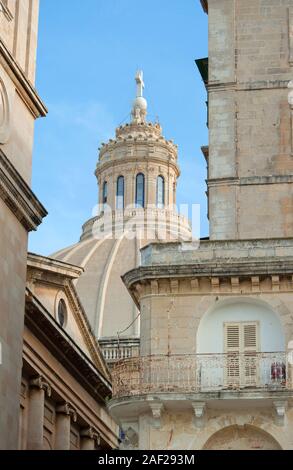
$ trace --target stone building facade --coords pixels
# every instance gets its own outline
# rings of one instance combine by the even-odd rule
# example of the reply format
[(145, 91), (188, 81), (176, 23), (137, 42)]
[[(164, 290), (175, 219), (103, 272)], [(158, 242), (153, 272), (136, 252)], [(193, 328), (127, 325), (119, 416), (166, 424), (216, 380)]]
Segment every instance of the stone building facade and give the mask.
[(140, 311), (141, 332), (140, 357), (121, 361), (113, 369), (113, 398), (109, 404), (109, 410), (126, 433), (123, 448), (158, 449), (293, 449), (293, 387), (292, 383), (293, 309), (292, 140), (292, 22), (293, 1), (243, 0), (201, 0), (204, 10), (209, 16), (209, 56), (208, 76), (204, 80), (208, 91), (209, 125), (209, 146), (203, 149), (208, 163), (208, 196), (210, 236), (197, 247), (190, 243), (154, 243), (142, 249), (142, 266), (125, 274), (123, 280)]
[(44, 450), (89, 450), (118, 448), (118, 428), (107, 412), (106, 403), (112, 392), (110, 374), (99, 346), (92, 332), (84, 310), (78, 297), (73, 282), (84, 272), (81, 268), (44, 257), (28, 253), (28, 260), (25, 317), (25, 323), (23, 339), (23, 362), (21, 390), (19, 449)]
[(118, 428), (106, 409), (106, 401), (111, 395), (111, 377), (74, 287), (74, 282), (83, 272), (82, 268), (27, 253), (28, 232), (35, 230), (47, 213), (30, 188), (35, 119), (46, 116), (47, 110), (34, 88), (39, 4), (39, 0), (0, 0), (0, 410), (0, 450), (31, 449), (35, 450), (50, 449), (109, 449), (118, 447)]
[(1, 405), (0, 424), (0, 449), (14, 449), (18, 440), (18, 422), (21, 372), (22, 362), (22, 339), (24, 322), (27, 244), (28, 232), (36, 229), (47, 212), (30, 189), (34, 127), (35, 119), (46, 115), (46, 108), (34, 88), (39, 0), (0, 0), (0, 173), (0, 325), (1, 358), (0, 373), (0, 401)]

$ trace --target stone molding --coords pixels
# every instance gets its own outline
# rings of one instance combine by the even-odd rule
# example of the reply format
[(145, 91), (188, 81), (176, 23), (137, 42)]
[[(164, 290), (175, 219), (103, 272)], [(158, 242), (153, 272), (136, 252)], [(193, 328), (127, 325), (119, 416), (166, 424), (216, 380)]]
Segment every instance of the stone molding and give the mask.
[(46, 382), (42, 376), (38, 376), (30, 379), (29, 384), (30, 388), (36, 388), (40, 390), (44, 390), (47, 396), (50, 397), (51, 395), (51, 386)]
[(10, 52), (1, 38), (0, 39), (0, 62), (12, 80), (15, 85), (18, 92), (21, 98), (25, 103), (31, 112), (35, 119), (41, 117), (45, 117), (48, 111), (46, 107), (38, 95), (35, 89), (26, 76)]
[(10, 10), (4, 3), (2, 0), (0, 0), (0, 13), (3, 13), (6, 18), (9, 22), (14, 18), (13, 15)]
[(211, 81), (207, 84), (207, 88), (209, 92), (219, 92), (227, 90), (244, 91), (257, 91), (261, 90), (282, 89), (286, 89), (288, 85), (289, 80), (267, 80), (259, 81), (257, 80), (255, 81), (252, 80), (248, 82), (237, 82), (235, 81), (231, 82), (227, 82)]
[[(28, 253), (27, 268), (27, 285), (28, 291), (34, 292), (34, 285), (38, 283), (44, 286), (50, 287), (54, 286), (59, 293), (62, 292), (63, 297), (65, 297), (74, 316), (74, 317), (95, 364), (103, 373), (106, 378), (109, 379), (109, 373), (98, 342), (92, 333), (92, 329), (73, 285), (71, 281), (78, 278), (85, 271), (81, 267), (66, 263), (62, 261)], [(58, 294), (55, 298), (55, 304)]]
[(284, 424), (285, 417), (288, 404), (289, 403), (285, 400), (279, 400), (277, 401), (273, 401), (273, 405), (275, 410), (275, 420), (277, 425), (279, 425), (283, 426)]
[[(111, 169), (111, 170), (115, 167), (125, 167), (125, 170), (129, 171), (126, 164), (133, 164), (132, 172), (133, 176), (138, 172), (147, 170), (147, 165), (150, 163), (157, 165), (162, 165), (164, 166), (168, 165), (168, 169), (172, 168), (178, 178), (180, 175), (180, 170), (176, 160), (169, 157), (165, 158), (160, 157), (153, 155), (148, 155), (145, 157), (141, 157), (140, 161), (137, 157), (113, 158), (106, 161), (99, 161), (95, 173), (95, 174), (98, 179), (100, 175), (106, 171)], [(138, 160), (141, 168), (137, 167)], [(107, 177), (108, 176), (113, 176), (108, 173)]]
[(289, 260), (281, 262), (268, 261), (264, 260), (259, 263), (248, 262), (243, 263), (239, 262), (229, 263), (219, 266), (216, 262), (210, 263), (197, 264), (190, 266), (165, 266), (141, 267), (133, 270), (125, 274), (122, 278), (126, 286), (130, 292), (136, 304), (139, 305), (140, 299), (149, 296), (155, 296), (168, 294), (173, 296), (188, 295), (204, 295), (209, 294), (232, 295), (243, 294), (292, 292), (293, 290), (293, 260)]
[(96, 445), (99, 446), (100, 444), (100, 433), (90, 426), (81, 430), (80, 435), (80, 437), (85, 438), (87, 438), (95, 441)]
[(230, 186), (234, 185), (241, 186), (266, 185), (279, 184), (289, 184), (293, 183), (293, 175), (275, 175), (271, 176), (261, 176), (243, 177), (239, 178), (235, 177), (223, 178), (208, 179), (207, 182), (208, 188), (228, 185)]
[(101, 143), (100, 154), (101, 159), (105, 153), (114, 149), (120, 144), (125, 144), (125, 143), (133, 145), (133, 143), (137, 143), (144, 144), (150, 146), (161, 144), (173, 154), (177, 157), (177, 150), (178, 146), (174, 144), (173, 140), (166, 140), (162, 134), (161, 135), (162, 129), (159, 124), (148, 123), (144, 124), (137, 124), (132, 123), (119, 127), (121, 128), (116, 129), (116, 139), (111, 139), (106, 143)]
[(56, 413), (59, 414), (63, 414), (71, 417), (74, 423), (75, 422), (77, 421), (77, 414), (76, 410), (72, 407), (70, 403), (66, 402), (62, 404), (61, 404), (56, 407)]
[[(83, 267), (78, 266), (56, 259), (43, 256), (28, 252), (27, 259), (27, 263), (30, 273), (30, 279), (39, 278), (39, 274), (46, 272), (47, 277), (52, 273), (55, 279), (50, 279), (50, 282), (56, 280), (56, 274), (62, 278), (66, 279), (77, 279), (84, 271)], [(60, 285), (60, 279), (58, 279), (58, 285)]]
[(10, 135), (10, 123), (11, 119), (10, 102), (6, 87), (4, 81), (3, 81), (0, 76), (0, 102), (2, 106), (2, 115), (3, 113), (2, 121), (0, 124), (0, 144), (4, 144), (8, 142)]
[(149, 406), (151, 410), (153, 419), (153, 423), (152, 423), (154, 428), (159, 429), (161, 426), (161, 421), (162, 413), (164, 408), (164, 404), (161, 402), (157, 402), (153, 401), (155, 402), (149, 402)]
[(204, 424), (203, 420), (205, 415), (206, 409), (206, 402), (192, 402), (191, 404), (194, 412), (194, 416), (195, 426), (198, 428), (202, 428)]
[[(83, 383), (83, 385), (93, 397), (103, 403), (105, 403), (105, 399), (111, 394), (112, 390), (111, 384), (104, 374), (104, 368), (101, 372), (97, 366), (79, 347), (65, 331), (59, 326), (54, 318), (27, 288), (26, 297), (25, 324), (33, 333), (37, 330), (40, 340), (45, 338), (48, 343), (48, 349), (59, 361), (76, 379), (79, 383)], [(101, 361), (103, 360), (101, 352)]]
[(16, 217), (21, 223), (27, 231), (37, 230), (38, 225), (42, 224), (42, 220), (47, 214), (46, 210), (26, 183), (0, 148), (0, 196)]

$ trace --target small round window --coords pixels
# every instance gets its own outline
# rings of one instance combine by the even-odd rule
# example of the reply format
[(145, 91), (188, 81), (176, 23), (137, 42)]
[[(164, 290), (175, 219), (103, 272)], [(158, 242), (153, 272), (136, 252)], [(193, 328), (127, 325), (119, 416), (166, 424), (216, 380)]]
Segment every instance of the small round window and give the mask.
[(59, 302), (58, 307), (57, 318), (59, 323), (61, 327), (64, 327), (67, 317), (67, 310), (65, 302), (62, 298)]

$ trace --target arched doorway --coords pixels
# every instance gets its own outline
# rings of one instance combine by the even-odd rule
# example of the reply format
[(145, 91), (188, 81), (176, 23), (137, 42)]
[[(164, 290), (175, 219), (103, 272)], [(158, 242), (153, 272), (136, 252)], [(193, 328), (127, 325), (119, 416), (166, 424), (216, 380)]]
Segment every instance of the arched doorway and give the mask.
[(241, 426), (234, 425), (221, 429), (211, 436), (203, 447), (204, 450), (281, 450), (279, 443), (268, 433), (258, 428), (249, 425)]

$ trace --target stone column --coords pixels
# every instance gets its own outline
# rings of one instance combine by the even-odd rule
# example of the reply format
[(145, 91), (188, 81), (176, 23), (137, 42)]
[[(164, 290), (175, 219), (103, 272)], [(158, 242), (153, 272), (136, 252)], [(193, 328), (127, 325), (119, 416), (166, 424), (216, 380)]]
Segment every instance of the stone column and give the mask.
[(69, 403), (65, 403), (56, 407), (56, 427), (55, 446), (55, 450), (70, 450), (70, 438), (71, 422), (71, 418), (75, 423), (77, 419), (76, 411), (71, 407)]
[(80, 434), (81, 440), (81, 450), (94, 450), (98, 447), (100, 446), (100, 437), (99, 433), (95, 431), (92, 427), (90, 427), (82, 430)]
[(49, 385), (45, 382), (41, 376), (38, 376), (30, 381), (29, 409), (28, 415), (28, 419), (27, 450), (43, 450), (43, 436), (44, 416), (44, 412), (45, 392), (49, 397), (51, 394), (51, 389)]

